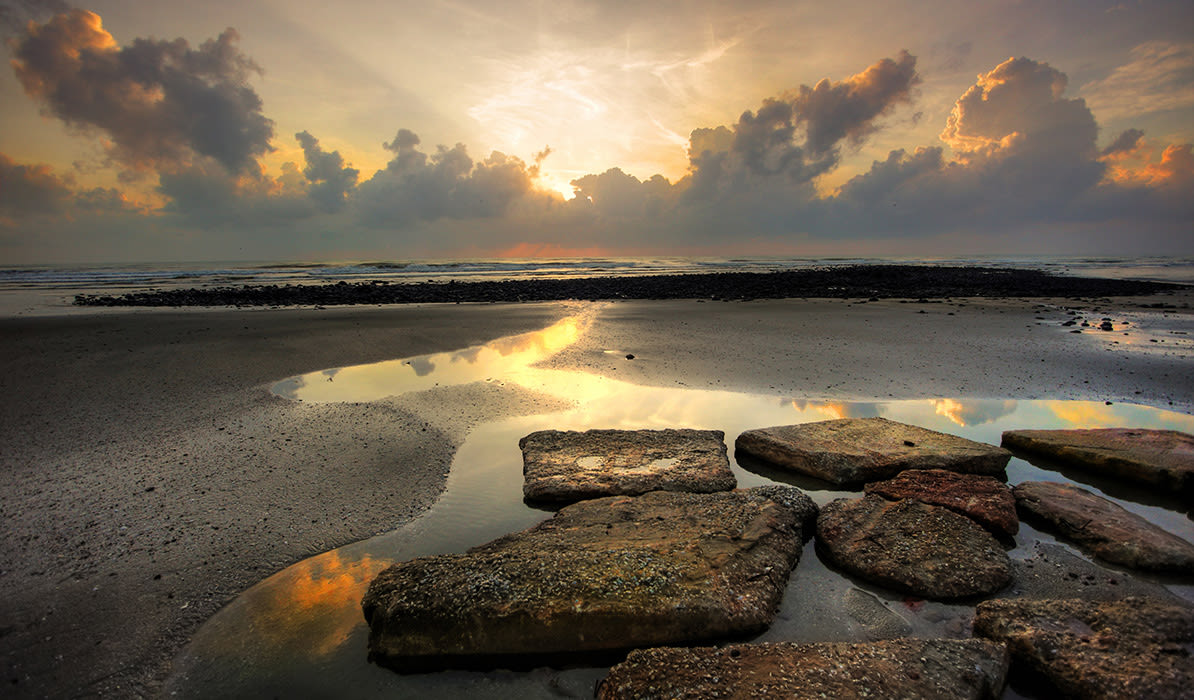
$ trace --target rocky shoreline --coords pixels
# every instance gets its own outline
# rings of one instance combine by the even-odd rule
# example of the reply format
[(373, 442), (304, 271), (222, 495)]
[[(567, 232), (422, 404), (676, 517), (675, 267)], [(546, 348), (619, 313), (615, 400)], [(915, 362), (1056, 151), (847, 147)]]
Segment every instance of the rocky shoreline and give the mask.
[(935, 299), (954, 297), (1088, 297), (1146, 295), (1182, 289), (1182, 284), (1060, 276), (1033, 270), (969, 267), (882, 265), (859, 265), (764, 273), (730, 273), (460, 282), (454, 281), (396, 285), (382, 281), (317, 285), (254, 285), (143, 291), (110, 296), (83, 294), (75, 296), (75, 306), (276, 306), (491, 302), (636, 299), (641, 300), (682, 299), (741, 300), (796, 298)]

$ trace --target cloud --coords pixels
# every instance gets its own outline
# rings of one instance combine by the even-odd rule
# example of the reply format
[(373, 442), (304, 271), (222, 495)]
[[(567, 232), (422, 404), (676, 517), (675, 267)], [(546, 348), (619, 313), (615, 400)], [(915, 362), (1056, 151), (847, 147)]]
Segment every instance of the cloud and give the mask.
[(870, 66), (866, 70), (836, 84), (825, 78), (812, 87), (802, 86), (792, 101), (793, 108), (807, 128), (806, 146), (812, 154), (825, 154), (846, 138), (856, 143), (876, 130), (874, 119), (890, 112), (896, 105), (911, 102), (911, 89), (921, 81), (916, 72), (916, 57), (902, 50), (896, 60), (885, 58)]
[(25, 165), (17, 164), (5, 154), (0, 153), (0, 217), (21, 217), (33, 214), (49, 214), (58, 212), (70, 198), (71, 190), (63, 180), (52, 173), (51, 168), (46, 165)]
[(63, 0), (6, 0), (0, 7), (0, 28), (9, 31), (21, 31), (30, 20), (35, 20), (48, 15), (68, 12), (71, 7)]
[(1108, 156), (1119, 153), (1130, 152), (1134, 150), (1145, 133), (1141, 130), (1133, 128), (1124, 131), (1108, 146), (1100, 153), (1104, 156)]
[(308, 194), (324, 212), (335, 212), (344, 208), (348, 193), (355, 187), (360, 171), (345, 165), (338, 151), (327, 152), (322, 150), (317, 139), (304, 130), (294, 135), (303, 149), (306, 165), (303, 174), (311, 184)]
[(462, 143), (450, 148), (440, 145), (431, 156), (418, 150), (419, 136), (402, 128), (392, 141), (383, 146), (395, 155), (386, 166), (356, 188), (353, 204), (357, 219), (369, 227), (394, 228), (417, 222), (448, 218), (470, 219), (501, 216), (514, 201), (531, 193), (538, 170), (518, 158), (495, 151), (486, 159), (475, 163)]
[(1149, 41), (1132, 48), (1129, 62), (1116, 68), (1105, 78), (1087, 83), (1080, 89), (1094, 111), (1104, 119), (1138, 118), (1154, 112), (1194, 108), (1194, 43), (1173, 43), (1162, 41)]
[(1062, 97), (1067, 85), (1067, 76), (1046, 64), (1023, 58), (1009, 58), (989, 72), (978, 76), (978, 80), (956, 103), (940, 137), (961, 160), (1031, 153), (1050, 158), (1086, 154), (1093, 148), (1097, 132), (1095, 120), (1082, 99), (1070, 99)]
[(191, 166), (196, 157), (209, 157), (233, 173), (252, 172), (259, 168), (256, 159), (268, 151), (274, 124), (261, 113), (262, 101), (248, 84), (249, 77), (261, 69), (235, 47), (238, 35), (232, 28), (192, 49), (185, 40), (162, 41), (142, 38), (123, 48), (103, 27), (99, 15), (76, 9), (57, 15), (42, 25), (31, 21), (25, 34), (13, 42), (13, 67), (27, 95), (39, 101), (47, 113), (77, 128), (100, 131), (111, 140), (110, 155), (121, 163), (136, 170), (175, 170)]

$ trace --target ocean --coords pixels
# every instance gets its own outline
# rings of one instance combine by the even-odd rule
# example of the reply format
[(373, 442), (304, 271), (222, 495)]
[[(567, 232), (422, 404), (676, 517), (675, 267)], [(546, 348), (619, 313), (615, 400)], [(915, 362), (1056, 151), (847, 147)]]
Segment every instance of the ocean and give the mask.
[(1194, 284), (1194, 258), (1146, 257), (985, 257), (931, 258), (817, 258), (773, 257), (723, 258), (699, 257), (610, 257), (606, 258), (499, 259), (291, 262), (280, 261), (124, 263), (10, 266), (0, 270), (0, 316), (66, 313), (76, 309), (71, 304), (75, 294), (118, 294), (134, 291), (249, 285), (299, 285), (377, 281), (396, 283), (635, 276), (721, 272), (763, 272), (847, 265), (888, 264), (995, 267), (1040, 270), (1065, 275)]

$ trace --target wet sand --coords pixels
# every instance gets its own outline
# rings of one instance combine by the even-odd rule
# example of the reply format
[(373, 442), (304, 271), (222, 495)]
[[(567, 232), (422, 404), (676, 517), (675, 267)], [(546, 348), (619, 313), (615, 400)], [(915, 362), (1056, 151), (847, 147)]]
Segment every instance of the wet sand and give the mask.
[[(19, 696), (156, 695), (176, 653), (202, 621), (255, 582), (304, 557), (393, 528), (425, 509), (440, 492), (453, 452), (471, 427), (493, 418), (554, 410), (558, 399), (489, 383), (454, 392), (450, 405), (431, 396), (367, 404), (302, 405), (269, 395), (269, 383), (301, 372), (454, 349), (547, 326), (562, 317), (588, 308), (595, 316), (587, 335), (546, 363), (648, 385), (715, 388), (820, 400), (943, 397), (1092, 399), (1140, 403), (1194, 414), (1194, 319), (1189, 292), (1089, 302), (1033, 299), (861, 303), (835, 299), (734, 302), (651, 301), (598, 304), (536, 303), (236, 311), (145, 311), (0, 321), (0, 355), (7, 370), (0, 382), (0, 464), (7, 487), (0, 495), (5, 531), (0, 579), (0, 648), (6, 691)], [(1070, 333), (1063, 306), (1078, 307), (1092, 323), (1111, 317), (1117, 330)], [(1159, 301), (1185, 309), (1141, 309)]]

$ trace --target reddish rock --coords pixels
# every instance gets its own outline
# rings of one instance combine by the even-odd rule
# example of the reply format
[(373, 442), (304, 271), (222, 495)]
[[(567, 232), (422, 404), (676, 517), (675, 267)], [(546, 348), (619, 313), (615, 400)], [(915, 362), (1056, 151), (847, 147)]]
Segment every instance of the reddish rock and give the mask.
[(1194, 436), (1173, 430), (1129, 429), (1076, 429), (1072, 430), (1020, 430), (1003, 432), (1002, 445), (1007, 448), (1041, 455), (1080, 469), (1163, 489), (1189, 492), (1194, 490)]
[(860, 499), (839, 499), (823, 507), (817, 520), (816, 533), (818, 551), (836, 565), (862, 578), (899, 591), (934, 599), (953, 599), (993, 593), (1011, 582), (1012, 572), (1008, 556), (995, 538), (972, 520), (944, 508), (913, 500), (889, 501), (877, 495), (870, 494)]
[(869, 483), (865, 487), (866, 493), (874, 493), (890, 500), (911, 499), (946, 508), (970, 518), (994, 534), (1012, 538), (1019, 529), (1015, 500), (1010, 489), (1003, 483), (993, 477), (952, 472), (944, 470), (906, 470), (890, 480)]
[(1124, 698), (1157, 699), (1190, 697), (1194, 686), (1194, 663), (1190, 651), (1194, 641), (1194, 607), (1144, 598), (1128, 598), (1124, 600), (1097, 602), (1082, 599), (1040, 600), (1021, 599), (986, 601), (977, 604), (974, 634), (1007, 644), (1014, 667), (1023, 666), (1045, 677), (1065, 697), (1119, 700)]
[(624, 662), (613, 667), (597, 688), (599, 700), (655, 698), (790, 698), (798, 700), (828, 698), (921, 698), (942, 700), (999, 698), (1009, 665), (1005, 646), (985, 640), (901, 639), (869, 643), (827, 643), (805, 644), (783, 643), (744, 644), (713, 648), (656, 648), (633, 651)]
[(361, 603), (370, 628), (369, 655), (377, 663), (406, 670), (507, 663), (511, 656), (574, 653), (685, 643), (760, 632), (771, 622), (803, 546), (800, 521), (810, 513), (807, 496), (788, 486), (703, 494), (657, 491), (636, 497), (610, 497), (583, 501), (563, 508), (552, 519), (460, 554), (425, 557), (394, 564), (375, 578)]
[(519, 441), (524, 461), (524, 498), (535, 501), (567, 502), (612, 495), (637, 495), (656, 490), (682, 491), (701, 493), (730, 490), (736, 486), (736, 480), (730, 468), (723, 432), (713, 430), (668, 429), (664, 430), (639, 430), (539, 431), (526, 436)]
[(843, 419), (751, 430), (742, 433), (735, 442), (737, 450), (782, 468), (789, 469), (842, 486), (852, 486), (888, 478), (906, 469), (943, 469), (960, 472), (1001, 476), (1012, 454), (1001, 448), (930, 430), (881, 418)]
[(1091, 551), (1095, 556), (1110, 562), (1133, 568), (1159, 572), (1194, 573), (1194, 545), (1154, 525), (1143, 518), (1102, 497), (1072, 485), (1052, 482), (1024, 482), (1014, 487), (1013, 492), (1022, 516), (1037, 518), (1046, 526)]

